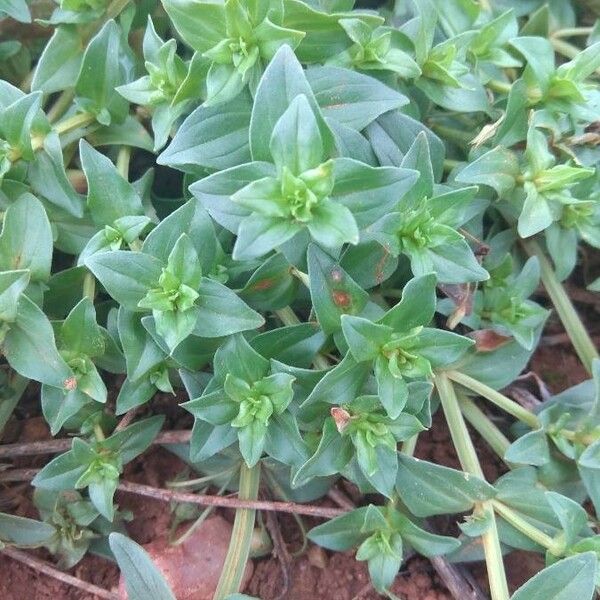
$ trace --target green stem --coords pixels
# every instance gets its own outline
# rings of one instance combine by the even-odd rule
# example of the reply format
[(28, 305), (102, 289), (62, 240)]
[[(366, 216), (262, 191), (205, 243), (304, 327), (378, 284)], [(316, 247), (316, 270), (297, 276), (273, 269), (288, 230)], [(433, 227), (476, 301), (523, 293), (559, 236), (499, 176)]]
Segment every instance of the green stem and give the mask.
[(469, 146), (474, 136), (467, 132), (447, 126), (440, 124), (431, 124), (431, 128), (439, 135), (459, 145)]
[(129, 180), (129, 167), (131, 155), (131, 146), (122, 146), (119, 151), (117, 157), (116, 166), (118, 171), (124, 179)]
[(6, 397), (0, 399), (0, 440), (4, 428), (25, 390), (30, 380), (16, 373), (14, 373), (7, 383), (9, 395)]
[(561, 39), (557, 39), (556, 37), (552, 37), (550, 40), (555, 51), (560, 54), (568, 58), (572, 59), (576, 57), (581, 51), (581, 49)]
[(570, 37), (579, 36), (586, 36), (590, 35), (593, 31), (593, 27), (576, 27), (574, 28), (566, 28), (553, 32), (551, 35), (552, 38)]
[(511, 83), (493, 79), (486, 82), (486, 86), (493, 91), (500, 93), (506, 94), (510, 93), (512, 87)]
[(299, 325), (301, 321), (289, 306), (285, 307), (274, 311), (277, 316), (284, 326), (288, 326)]
[(485, 398), (512, 416), (535, 429), (541, 427), (537, 416), (506, 396), (477, 380), (465, 374), (455, 371), (447, 371), (446, 374), (451, 380)]
[(510, 441), (506, 437), (481, 409), (471, 400), (464, 395), (458, 394), (461, 411), (463, 415), (471, 425), (481, 436), (498, 456), (510, 467), (510, 463), (506, 462), (504, 458), (506, 451), (510, 445)]
[(401, 448), (401, 453), (411, 456), (413, 455), (416, 448), (417, 443), (419, 435), (415, 433), (415, 435), (408, 439), (403, 442)]
[(445, 172), (450, 172), (450, 171), (464, 163), (463, 161), (451, 159), (444, 159), (443, 164), (443, 168)]
[[(212, 600), (224, 600), (231, 594), (239, 592), (249, 555), (254, 527), (256, 510), (252, 509), (237, 509), (229, 546), (217, 588)], [(238, 498), (246, 500), (257, 500), (260, 480), (260, 463), (251, 468), (242, 463), (240, 471)]]
[(522, 533), (534, 541), (547, 549), (553, 554), (557, 556), (561, 555), (563, 550), (562, 545), (558, 543), (551, 537), (540, 530), (508, 506), (496, 500), (492, 500), (491, 503), (495, 511), (510, 524)]
[(88, 297), (93, 303), (95, 296), (95, 279), (94, 275), (90, 273), (86, 273), (84, 277), (83, 286), (83, 297)]
[[(483, 472), (473, 444), (461, 412), (456, 394), (451, 381), (445, 373), (435, 374), (434, 382), (440, 398), (453, 443), (456, 449), (462, 468), (467, 472), (484, 479)], [(476, 507), (476, 512), (488, 512), (490, 516), (490, 525), (481, 536), (485, 557), (492, 600), (509, 600), (509, 593), (496, 522), (490, 502), (486, 501)]]
[(580, 359), (589, 373), (592, 373), (592, 362), (600, 357), (594, 344), (568, 296), (564, 287), (558, 279), (549, 261), (540, 247), (535, 241), (523, 241), (523, 246), (529, 255), (537, 257), (540, 265), (542, 282), (571, 341)]
[(66, 112), (70, 105), (74, 97), (74, 90), (64, 90), (58, 98), (47, 113), (48, 120), (52, 123), (59, 119)]
[(292, 267), (291, 270), (291, 274), (295, 277), (300, 280), (303, 285), (308, 288), (310, 288), (310, 281), (308, 275), (294, 267)]

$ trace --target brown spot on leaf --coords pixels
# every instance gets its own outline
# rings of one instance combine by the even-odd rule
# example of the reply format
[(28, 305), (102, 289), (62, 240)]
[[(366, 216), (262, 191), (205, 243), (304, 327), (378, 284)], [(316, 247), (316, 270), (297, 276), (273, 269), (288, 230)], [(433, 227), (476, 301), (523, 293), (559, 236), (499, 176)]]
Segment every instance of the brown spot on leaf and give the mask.
[(64, 382), (64, 386), (66, 390), (71, 391), (77, 388), (77, 379), (74, 377), (68, 377)]
[(466, 335), (475, 340), (475, 347), (478, 352), (490, 352), (495, 350), (499, 347), (504, 345), (513, 339), (512, 337), (504, 336), (490, 329), (484, 329), (471, 332)]
[(331, 277), (334, 282), (339, 283), (342, 281), (343, 277), (341, 270), (337, 269), (332, 269), (331, 274), (330, 272)]
[(269, 289), (273, 286), (274, 282), (275, 281), (271, 278), (266, 278), (256, 282), (256, 283), (252, 285), (251, 289), (258, 291)]
[(332, 290), (332, 298), (336, 306), (343, 308), (347, 308), (351, 306), (352, 302), (351, 296), (346, 292), (342, 290)]
[(351, 418), (350, 414), (344, 409), (340, 407), (333, 407), (330, 409), (330, 413), (335, 423), (337, 429), (341, 434), (349, 423)]

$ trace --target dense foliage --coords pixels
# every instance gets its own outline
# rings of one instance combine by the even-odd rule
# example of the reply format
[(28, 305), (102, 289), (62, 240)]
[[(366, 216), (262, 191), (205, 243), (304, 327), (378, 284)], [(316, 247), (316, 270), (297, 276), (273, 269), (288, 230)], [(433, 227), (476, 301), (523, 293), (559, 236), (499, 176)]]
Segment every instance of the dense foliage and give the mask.
[[(596, 510), (600, 510), (600, 360), (562, 285), (589, 246), (600, 248), (599, 121), (600, 26), (580, 27), (598, 8), (597, 4), (534, 0), (404, 0), (374, 9), (355, 8), (353, 0), (54, 0), (0, 0), (0, 59), (0, 333), (3, 354), (0, 429), (8, 422), (29, 380), (41, 382), (41, 409), (53, 435), (73, 434), (71, 449), (50, 461), (33, 479), (40, 522), (0, 514), (0, 543), (48, 547), (62, 567), (74, 566), (88, 550), (114, 556), (126, 575), (131, 599), (173, 597), (144, 552), (121, 533), (127, 516), (113, 499), (125, 465), (145, 451), (163, 428), (164, 416), (152, 413), (152, 398), (159, 392), (168, 394), (195, 418), (190, 444), (169, 447), (207, 482), (252, 501), (262, 485), (272, 498), (308, 502), (323, 496), (339, 476), (350, 481), (373, 502), (315, 527), (309, 539), (331, 550), (357, 549), (356, 559), (367, 561), (374, 588), (387, 595), (408, 549), (454, 561), (486, 560), (492, 600), (509, 599), (501, 554), (518, 548), (544, 554), (548, 568), (514, 594), (513, 600), (591, 599), (600, 580)], [(592, 379), (547, 400), (532, 411), (497, 391), (514, 381), (526, 367), (553, 307)], [(445, 416), (463, 471), (413, 458), (417, 436), (431, 427), (436, 410)], [(216, 599), (238, 592), (255, 520), (241, 510)], [(495, 482), (485, 480), (466, 421), (506, 463), (507, 472)], [(462, 530), (458, 538), (434, 533), (427, 517), (451, 514)], [(473, 397), (482, 396), (511, 417), (498, 420)], [(541, 279), (553, 306), (533, 301)]]

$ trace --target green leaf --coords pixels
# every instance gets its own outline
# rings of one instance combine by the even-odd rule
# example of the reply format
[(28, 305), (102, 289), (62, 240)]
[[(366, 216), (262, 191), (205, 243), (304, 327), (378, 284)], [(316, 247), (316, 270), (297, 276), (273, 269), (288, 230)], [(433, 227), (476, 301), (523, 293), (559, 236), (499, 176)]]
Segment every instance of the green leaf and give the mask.
[(50, 224), (45, 210), (40, 201), (30, 194), (24, 194), (13, 204), (6, 211), (0, 236), (0, 270), (29, 270), (32, 281), (46, 282), (50, 276), (50, 272), (53, 252), (53, 238)]
[(293, 487), (297, 487), (305, 483), (316, 476), (323, 476), (332, 475), (341, 471), (348, 463), (352, 459), (353, 451), (352, 443), (349, 437), (340, 435), (332, 418), (328, 418), (325, 422), (318, 447), (313, 456), (300, 467), (292, 479), (292, 483)]
[(359, 228), (363, 229), (394, 209), (404, 195), (416, 182), (418, 175), (416, 171), (392, 167), (374, 167), (346, 158), (339, 158), (334, 161), (334, 187), (330, 198), (347, 207), (355, 218)]
[(163, 575), (153, 562), (145, 550), (129, 538), (117, 532), (112, 532), (109, 537), (110, 547), (116, 559), (124, 579), (128, 600), (144, 600), (148, 598), (155, 600), (175, 600), (175, 596), (170, 589)]
[(526, 464), (530, 464), (536, 466), (541, 466), (549, 462), (550, 458), (550, 451), (547, 437), (544, 431), (542, 429), (533, 431), (527, 433), (513, 442), (505, 453), (504, 458), (508, 461), (515, 463)]
[(32, 547), (39, 546), (49, 542), (52, 537), (56, 532), (55, 527), (48, 523), (5, 513), (0, 513), (0, 543), (19, 545)]
[(510, 600), (570, 600), (574, 598), (585, 600), (592, 600), (595, 592), (595, 582), (597, 570), (597, 559), (594, 552), (586, 552), (562, 560), (541, 571), (516, 591)]
[(514, 153), (500, 146), (484, 154), (469, 164), (459, 172), (455, 179), (459, 182), (468, 183), (483, 184), (493, 188), (499, 196), (503, 196), (514, 188), (516, 184), (516, 179), (520, 174), (520, 166)]
[(61, 25), (55, 29), (51, 38), (42, 53), (36, 67), (31, 85), (33, 91), (42, 91), (47, 94), (73, 87), (79, 73), (85, 47), (81, 43), (80, 36), (75, 25)]
[(21, 296), (17, 309), (16, 320), (6, 334), (3, 347), (4, 354), (11, 367), (25, 377), (53, 386), (61, 388), (68, 386), (73, 374), (58, 352), (51, 324), (39, 307), (25, 296)]
[(29, 284), (30, 276), (29, 271), (8, 271), (0, 272), (0, 321), (8, 323), (15, 321), (17, 317), (18, 303), (21, 296)]
[(83, 170), (85, 174), (88, 186), (87, 201), (88, 208), (95, 224), (100, 225), (113, 225), (116, 220), (122, 217), (143, 214), (142, 202), (134, 187), (123, 177), (109, 159), (97, 151), (82, 138), (79, 146), (80, 156)]
[(265, 177), (275, 176), (275, 168), (271, 163), (261, 162), (254, 162), (237, 166), (218, 172), (195, 183), (190, 186), (190, 191), (210, 214), (215, 221), (233, 233), (237, 233), (240, 224), (245, 217), (249, 215), (249, 210), (230, 200), (231, 196), (252, 182)]
[(390, 340), (393, 330), (389, 327), (384, 325), (373, 323), (367, 319), (351, 315), (343, 315), (341, 321), (342, 329), (350, 350), (354, 358), (358, 361), (369, 361), (374, 359), (381, 351), (382, 346)]
[(92, 39), (87, 45), (75, 87), (78, 102), (83, 109), (93, 113), (101, 124), (109, 125), (113, 119), (117, 122), (123, 122), (128, 112), (128, 101), (119, 94), (115, 88), (127, 82), (130, 77), (131, 67), (131, 61), (120, 27), (111, 19), (103, 27)]
[(382, 114), (409, 103), (407, 97), (375, 79), (351, 70), (327, 66), (309, 68), (305, 74), (325, 118), (331, 118), (344, 125), (360, 131)]
[[(40, 488), (60, 491), (66, 489), (73, 489), (76, 483), (87, 468), (87, 463), (83, 463), (71, 450), (48, 462), (36, 475), (32, 481), (33, 486)], [(81, 441), (76, 438), (73, 443), (74, 448)]]
[(400, 302), (386, 313), (381, 321), (385, 325), (397, 331), (408, 331), (416, 327), (429, 324), (435, 312), (436, 302), (436, 276), (431, 273), (423, 276), (413, 278), (405, 285)]
[(271, 155), (269, 147), (270, 135), (278, 121), (296, 96), (304, 94), (317, 120), (325, 155), (329, 155), (333, 147), (333, 137), (321, 114), (317, 103), (300, 64), (289, 46), (283, 45), (277, 52), (266, 69), (261, 79), (256, 92), (250, 124), (250, 148), (254, 161), (271, 161)]
[(296, 296), (299, 282), (290, 272), (290, 264), (283, 255), (278, 253), (266, 259), (252, 275), (240, 293), (240, 297), (255, 309), (262, 310), (275, 310), (280, 309), (290, 304)]
[(81, 197), (73, 188), (67, 176), (65, 169), (60, 138), (56, 133), (49, 133), (44, 139), (42, 150), (36, 152), (29, 168), (29, 178), (32, 191), (42, 198), (80, 220), (83, 215), (85, 204)]
[(360, 314), (368, 300), (368, 294), (357, 284), (350, 277), (334, 259), (316, 245), (310, 244), (307, 255), (310, 290), (313, 307), (320, 325), (326, 334), (335, 333), (341, 326), (340, 317), (345, 314)]
[(264, 323), (264, 318), (258, 313), (252, 309), (231, 290), (218, 282), (207, 278), (202, 278), (199, 291), (199, 296), (196, 302), (198, 309), (198, 319), (193, 333), (202, 337), (220, 337), (261, 327)]
[(324, 157), (324, 150), (317, 120), (305, 95), (299, 94), (292, 101), (287, 109), (275, 124), (270, 141), (270, 152), (279, 171), (286, 166), (294, 175), (299, 175), (308, 170), (317, 167), (322, 161)]
[(398, 512), (393, 515), (393, 520), (394, 524), (398, 529), (404, 541), (408, 543), (419, 553), (427, 557), (437, 556), (449, 553), (461, 546), (459, 540), (451, 537), (434, 534), (419, 527), (404, 515)]
[(441, 139), (419, 121), (396, 110), (382, 115), (367, 127), (365, 132), (381, 165), (400, 166), (404, 157), (415, 141), (419, 133), (423, 132), (427, 136), (434, 175), (437, 181), (441, 178), (443, 170), (443, 162), (445, 154), (445, 146)]
[(201, 168), (221, 170), (249, 162), (251, 158), (249, 147), (249, 129), (252, 104), (247, 94), (241, 94), (232, 101), (214, 106), (200, 106), (191, 113), (180, 126), (168, 147), (157, 157), (157, 162), (186, 172), (195, 173)]
[(0, 8), (0, 14), (3, 13), (14, 19), (23, 23), (31, 23), (31, 16), (28, 5), (25, 0), (5, 0)]
[(199, 2), (195, 0), (161, 0), (164, 8), (181, 37), (194, 50), (204, 52), (216, 45), (227, 37), (225, 29), (225, 14), (223, 5), (215, 2)]
[(93, 304), (89, 298), (83, 298), (70, 312), (61, 326), (60, 337), (62, 344), (70, 351), (77, 354), (82, 354), (92, 357), (103, 355), (105, 347), (104, 338), (101, 328), (97, 325), (96, 318), (96, 311)]
[(155, 287), (161, 274), (162, 264), (159, 260), (147, 254), (138, 252), (118, 251), (113, 251), (93, 255), (86, 260), (86, 265), (114, 299), (128, 310), (138, 311), (138, 304), (145, 296), (148, 290)]
[(399, 453), (398, 457), (399, 465), (396, 486), (397, 491), (403, 501), (414, 515), (420, 517), (426, 517), (439, 514), (449, 514), (467, 511), (477, 502), (492, 498), (495, 494), (494, 488), (489, 484), (473, 475), (407, 456)]
[(308, 537), (311, 541), (321, 546), (334, 551), (343, 552), (357, 545), (361, 540), (365, 538), (366, 534), (363, 530), (366, 514), (370, 507), (366, 506), (351, 511), (347, 513), (332, 519), (310, 530)]

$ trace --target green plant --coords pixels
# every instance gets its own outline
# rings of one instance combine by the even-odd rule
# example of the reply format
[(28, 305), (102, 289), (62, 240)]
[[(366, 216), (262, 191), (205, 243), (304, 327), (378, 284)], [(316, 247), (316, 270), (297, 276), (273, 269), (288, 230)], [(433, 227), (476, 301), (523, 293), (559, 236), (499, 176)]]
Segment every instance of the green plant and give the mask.
[[(174, 597), (144, 551), (122, 534), (124, 518), (114, 500), (125, 466), (158, 439), (164, 417), (148, 416), (155, 393), (188, 394), (181, 406), (195, 417), (192, 434), (173, 449), (201, 476), (175, 486), (215, 485), (221, 493), (237, 490), (239, 501), (230, 548), (214, 599), (237, 598), (256, 522), (256, 502), (261, 486), (275, 499), (305, 503), (323, 496), (337, 478), (346, 478), (373, 501), (313, 528), (307, 537), (332, 551), (357, 548), (377, 591), (388, 596), (407, 549), (453, 561), (486, 560), (491, 600), (509, 600), (502, 554), (516, 548), (543, 553), (548, 567), (514, 594), (513, 600), (591, 599), (597, 589), (600, 542), (594, 530), (600, 505), (600, 359), (561, 282), (570, 276), (585, 245), (600, 248), (598, 117), (600, 46), (597, 28), (577, 28), (578, 3), (448, 0), (385, 2), (375, 10), (355, 9), (353, 1), (250, 0), (62, 0), (54, 5), (12, 0), (0, 5), (7, 25), (40, 21), (48, 35), (16, 36), (0, 43), (0, 339), (2, 343), (0, 431), (8, 422), (30, 379), (41, 383), (41, 410), (53, 434), (73, 433), (71, 448), (46, 464), (32, 479), (40, 522), (0, 513), (1, 544), (50, 549), (62, 567), (74, 566), (88, 550), (115, 557), (125, 576), (130, 599)], [(592, 379), (551, 398), (533, 412), (498, 391), (517, 379), (534, 351), (553, 307)], [(436, 411), (444, 414), (462, 470), (413, 458), (416, 442)], [(486, 482), (467, 421), (508, 466), (499, 480)], [(427, 517), (455, 514), (462, 533), (456, 538), (431, 532)], [(502, 430), (472, 399), (480, 395), (503, 413)], [(537, 291), (541, 282), (551, 301), (544, 307)], [(115, 403), (108, 392), (122, 380)]]

